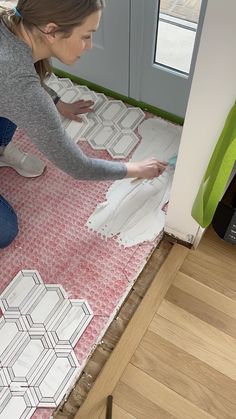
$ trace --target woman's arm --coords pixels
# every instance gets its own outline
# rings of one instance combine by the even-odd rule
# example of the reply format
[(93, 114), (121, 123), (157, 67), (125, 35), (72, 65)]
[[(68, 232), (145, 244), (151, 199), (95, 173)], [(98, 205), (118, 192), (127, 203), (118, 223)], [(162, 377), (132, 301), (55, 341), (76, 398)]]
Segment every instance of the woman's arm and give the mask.
[(4, 116), (13, 121), (16, 125), (24, 130), (32, 141), (43, 154), (54, 164), (63, 171), (76, 179), (87, 180), (114, 180), (129, 177), (152, 178), (161, 174), (164, 169), (161, 163), (154, 159), (146, 160), (142, 162), (132, 163), (126, 163), (116, 162), (99, 159), (90, 158), (84, 154), (77, 144), (70, 138), (62, 124), (57, 110), (51, 99), (41, 86), (37, 75), (31, 74), (26, 74), (16, 77), (15, 73), (15, 77), (11, 77), (7, 83), (8, 88), (10, 92), (14, 92), (14, 96), (6, 95), (1, 100), (1, 108), (5, 109)]

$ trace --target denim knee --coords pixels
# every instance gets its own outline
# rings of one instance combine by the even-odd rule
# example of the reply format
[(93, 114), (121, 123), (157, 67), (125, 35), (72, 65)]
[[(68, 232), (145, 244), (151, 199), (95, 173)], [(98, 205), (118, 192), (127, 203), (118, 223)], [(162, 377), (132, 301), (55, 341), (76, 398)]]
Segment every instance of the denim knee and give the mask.
[(11, 244), (12, 241), (14, 240), (18, 233), (18, 226), (17, 217), (15, 212), (9, 203), (0, 195), (0, 249), (2, 249), (6, 247)]
[(0, 118), (0, 146), (7, 146), (10, 142), (12, 139), (15, 133), (17, 126), (11, 121), (5, 118), (1, 117)]

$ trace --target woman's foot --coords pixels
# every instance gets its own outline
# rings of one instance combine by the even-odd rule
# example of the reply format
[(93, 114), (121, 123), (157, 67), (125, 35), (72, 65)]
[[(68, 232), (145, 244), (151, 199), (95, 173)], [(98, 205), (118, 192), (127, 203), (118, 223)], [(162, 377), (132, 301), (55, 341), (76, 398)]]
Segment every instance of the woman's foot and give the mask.
[(16, 147), (13, 142), (10, 142), (4, 149), (0, 157), (0, 167), (10, 167), (14, 169), (18, 173), (22, 176), (31, 178), (41, 176), (46, 166), (45, 163), (38, 158), (30, 154), (24, 152)]

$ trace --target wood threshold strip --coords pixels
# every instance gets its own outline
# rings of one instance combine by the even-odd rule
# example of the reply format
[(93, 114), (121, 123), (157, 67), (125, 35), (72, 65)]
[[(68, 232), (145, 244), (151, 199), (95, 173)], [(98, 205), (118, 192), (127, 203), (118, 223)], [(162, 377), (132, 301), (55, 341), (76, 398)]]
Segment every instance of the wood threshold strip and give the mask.
[(172, 249), (167, 258), (156, 275), (151, 285), (128, 325), (121, 338), (104, 367), (94, 384), (87, 397), (75, 416), (74, 419), (98, 419), (102, 412), (106, 404), (106, 399), (108, 395), (112, 393), (141, 340), (165, 296), (178, 271), (188, 254), (189, 250), (181, 245), (175, 244)]

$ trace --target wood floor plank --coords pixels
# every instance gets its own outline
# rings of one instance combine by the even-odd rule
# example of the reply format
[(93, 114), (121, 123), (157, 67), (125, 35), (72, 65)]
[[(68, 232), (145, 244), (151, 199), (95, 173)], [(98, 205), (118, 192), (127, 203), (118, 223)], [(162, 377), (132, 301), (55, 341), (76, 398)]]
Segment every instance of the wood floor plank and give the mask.
[(174, 323), (178, 326), (189, 332), (190, 332), (203, 341), (207, 344), (215, 347), (215, 353), (220, 355), (234, 367), (236, 373), (236, 340), (230, 336), (222, 332), (216, 328), (210, 325), (193, 315), (174, 304), (171, 303), (164, 299), (158, 311), (158, 314), (168, 320)]
[[(236, 320), (236, 301), (215, 290), (187, 275), (182, 273), (183, 272), (178, 272), (172, 284), (186, 293), (191, 295), (213, 307), (218, 310), (222, 312)], [(235, 283), (236, 281), (236, 271), (235, 273)]]
[(212, 419), (215, 417), (210, 414), (204, 411), (175, 392), (165, 386), (134, 366), (129, 364), (120, 380), (142, 395), (146, 398), (162, 408), (179, 419)]
[(135, 416), (138, 419), (146, 419), (150, 418), (155, 419), (176, 419), (176, 417), (171, 414), (136, 391), (122, 382), (119, 382), (113, 393), (114, 399), (117, 404), (121, 407), (125, 408), (130, 414)]
[(147, 353), (151, 353), (154, 351), (155, 355), (160, 361), (168, 363), (172, 367), (177, 369), (189, 377), (202, 384), (216, 394), (216, 398), (220, 395), (236, 406), (236, 382), (199, 359), (188, 353), (184, 350), (153, 332), (147, 331), (140, 344), (138, 350), (140, 348)]
[[(233, 359), (234, 363), (225, 356), (224, 350), (222, 354), (222, 349), (217, 347), (215, 343), (211, 343), (188, 330), (187, 330), (175, 323), (163, 317), (156, 315), (150, 325), (149, 330), (157, 334), (188, 353), (198, 358), (220, 372), (233, 380), (236, 380), (236, 376), (235, 357), (236, 351), (234, 347)], [(230, 352), (233, 353), (233, 347)]]
[(113, 412), (112, 419), (138, 419), (135, 416), (131, 415), (127, 412), (115, 404), (113, 406)]
[[(126, 411), (119, 407), (117, 404), (113, 403), (112, 412), (112, 419), (137, 419), (137, 417), (130, 414)], [(99, 419), (105, 419), (106, 417), (106, 409), (104, 409)]]
[(236, 247), (230, 243), (225, 241), (225, 240), (220, 239), (218, 235), (215, 232), (211, 226), (210, 228), (208, 228), (200, 244), (200, 246), (198, 250), (200, 250), (208, 255), (220, 260), (224, 263), (226, 262), (227, 263), (235, 266), (236, 254)]
[(175, 286), (172, 286), (166, 295), (165, 299), (170, 302), (176, 305), (207, 323), (236, 339), (236, 320), (229, 316), (196, 298), (180, 289)]
[(191, 251), (182, 266), (181, 265), (180, 271), (187, 275), (225, 295), (234, 300), (236, 300), (236, 282), (235, 263), (229, 264), (227, 263), (223, 264), (220, 258), (210, 257), (204, 252), (199, 250), (197, 255)]
[(213, 416), (219, 419), (227, 418), (228, 419), (235, 419), (236, 405), (222, 397), (222, 395), (214, 392), (195, 379), (194, 370), (191, 377), (178, 368), (177, 369), (178, 363), (175, 365), (169, 365), (169, 358), (167, 357), (162, 361), (157, 354), (156, 347), (151, 340), (147, 348), (143, 346), (143, 339), (131, 360), (131, 364), (143, 371), (162, 384), (175, 392), (201, 409), (209, 413)]

